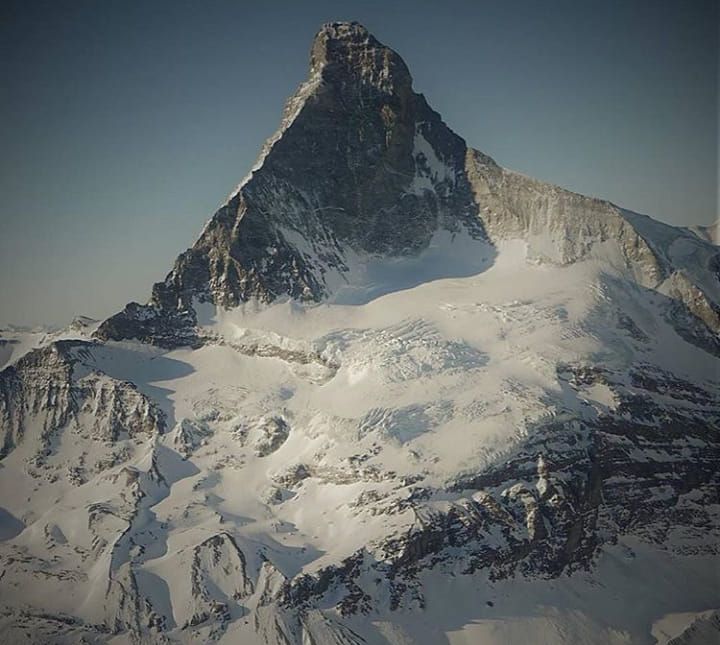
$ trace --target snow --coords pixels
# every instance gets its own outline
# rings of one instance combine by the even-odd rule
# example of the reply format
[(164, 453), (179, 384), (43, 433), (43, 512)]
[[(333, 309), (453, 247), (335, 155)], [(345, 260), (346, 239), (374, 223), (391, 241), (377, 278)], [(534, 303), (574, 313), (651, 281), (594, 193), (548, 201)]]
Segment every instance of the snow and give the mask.
[[(407, 530), (415, 520), (413, 512), (381, 512), (408, 492), (404, 477), (439, 488), (511, 451), (540, 421), (550, 418), (586, 419), (616, 405), (612, 389), (600, 382), (572, 388), (558, 374), (560, 364), (600, 364), (622, 372), (638, 358), (702, 383), (714, 377), (716, 360), (686, 344), (659, 316), (649, 295), (626, 291), (601, 261), (591, 260), (564, 267), (528, 264), (524, 241), (501, 242), (491, 263), (484, 245), (442, 232), (420, 257), (393, 261), (377, 258), (352, 268), (346, 291), (321, 304), (251, 303), (227, 312), (205, 305), (199, 317), (208, 341), (202, 348), (164, 351), (134, 342), (95, 344), (84, 350), (74, 378), (129, 381), (161, 407), (167, 416), (166, 434), (140, 440), (123, 439), (113, 448), (66, 429), (53, 444), (48, 473), (107, 458), (110, 448), (127, 451), (127, 458), (78, 487), (60, 477), (50, 488), (30, 475), (25, 465), (37, 445), (28, 440), (4, 459), (0, 474), (2, 547), (33, 554), (13, 563), (7, 578), (27, 581), (8, 602), (18, 608), (29, 602), (48, 611), (73, 613), (90, 622), (102, 622), (115, 600), (104, 599), (109, 578), (128, 586), (131, 567), (139, 595), (150, 599), (176, 637), (190, 643), (182, 625), (223, 601), (231, 617), (224, 642), (255, 643), (256, 633), (245, 625), (242, 607), (257, 607), (261, 592), (256, 588), (243, 600), (224, 571), (247, 569), (249, 579), (256, 580), (267, 558), (280, 578), (315, 572), (364, 548), (373, 555), (383, 537)], [(427, 612), (378, 617), (374, 629), (390, 642), (509, 643), (517, 642), (652, 643), (651, 631), (670, 633), (668, 614), (707, 610), (702, 588), (686, 597), (671, 590), (681, 576), (669, 561), (660, 581), (653, 570), (664, 555), (647, 553), (650, 564), (640, 575), (615, 551), (596, 578), (576, 577), (555, 582), (511, 580), (501, 583), (429, 572)], [(606, 321), (608, 302), (619, 303), (653, 339), (647, 351)], [(643, 612), (625, 612), (617, 594), (607, 592), (624, 584), (622, 596), (652, 592), (653, 600)], [(243, 565), (229, 540), (221, 544), (216, 565), (202, 542), (223, 532), (231, 536), (247, 561)], [(33, 335), (17, 338), (23, 352), (44, 341)], [(50, 566), (60, 578), (52, 582), (34, 573)], [(190, 595), (190, 580), (201, 580), (207, 593)], [(637, 458), (666, 460), (673, 455), (646, 451)], [(542, 473), (530, 486), (543, 493), (549, 484)], [(43, 418), (26, 435), (41, 436)], [(707, 592), (707, 575), (698, 564), (699, 579)], [(79, 419), (80, 428), (91, 425), (90, 417)]]
[(716, 257), (718, 252), (717, 246), (685, 229), (675, 227), (662, 223), (647, 216), (638, 214), (627, 210), (621, 210), (622, 214), (643, 237), (652, 245), (655, 252), (662, 257), (666, 257), (675, 270), (683, 272), (690, 276), (693, 283), (697, 285), (716, 302), (720, 302), (720, 284), (709, 269), (712, 259)]
[(455, 171), (441, 160), (439, 159), (435, 150), (422, 133), (421, 129), (424, 124), (416, 124), (416, 130), (414, 138), (413, 155), (416, 167), (415, 175), (407, 193), (420, 195), (425, 191), (434, 192), (438, 184), (445, 182), (455, 183)]
[(702, 239), (716, 245), (720, 244), (720, 220), (716, 220), (714, 223), (707, 225), (702, 225), (689, 227), (688, 230), (689, 230)]
[(58, 340), (88, 340), (100, 322), (83, 316), (78, 316), (66, 328), (45, 328), (41, 327), (30, 329), (17, 328), (10, 326), (0, 329), (0, 370), (14, 363), (34, 349), (46, 346)]

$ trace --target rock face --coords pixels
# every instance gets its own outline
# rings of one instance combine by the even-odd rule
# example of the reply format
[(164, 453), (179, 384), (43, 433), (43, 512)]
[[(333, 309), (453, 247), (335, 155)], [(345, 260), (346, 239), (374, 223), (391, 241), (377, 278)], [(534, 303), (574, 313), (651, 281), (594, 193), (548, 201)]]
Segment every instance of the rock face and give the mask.
[(664, 268), (646, 241), (623, 216), (621, 209), (606, 201), (583, 196), (502, 168), (484, 154), (471, 149), (467, 159), (468, 174), (476, 200), (482, 209), (481, 217), (489, 234), (496, 240), (518, 238), (528, 241), (528, 260), (538, 262), (549, 262), (565, 265), (591, 257), (600, 247), (612, 245), (617, 247), (620, 261), (632, 270), (639, 283), (651, 287), (656, 286), (664, 276)]
[[(74, 435), (73, 440), (82, 448), (82, 442), (95, 442), (100, 445), (112, 446), (139, 436), (151, 437), (164, 431), (165, 419), (163, 412), (131, 383), (120, 381), (84, 365), (81, 357), (92, 344), (82, 341), (59, 341), (29, 353), (0, 373), (0, 438), (2, 445), (0, 456), (5, 457), (18, 447), (23, 447), (30, 452), (29, 461), (35, 468), (48, 468), (64, 433)], [(88, 468), (96, 472), (103, 469), (105, 456), (92, 465), (85, 462), (84, 448), (75, 464), (62, 463), (67, 469), (68, 477), (76, 483), (84, 481)]]
[(518, 238), (528, 243), (527, 258), (532, 262), (566, 265), (594, 258), (626, 271), (640, 287), (655, 290), (670, 297), (667, 314), (678, 331), (689, 341), (717, 353), (717, 336), (720, 331), (720, 280), (707, 280), (720, 260), (716, 247), (696, 240), (688, 231), (664, 225), (618, 207), (607, 201), (586, 197), (499, 167), (491, 158), (475, 150), (468, 150), (467, 171), (485, 229), (493, 241)]
[[(449, 642), (468, 628), (467, 642), (650, 643), (652, 626), (665, 616), (696, 611), (700, 617), (675, 642), (694, 643), (718, 633), (716, 561), (720, 542), (720, 402), (720, 255), (717, 248), (689, 230), (670, 227), (602, 200), (590, 198), (508, 171), (455, 135), (416, 91), (403, 60), (354, 22), (324, 25), (312, 44), (309, 77), (287, 104), (280, 129), (266, 144), (256, 165), (144, 304), (133, 303), (98, 326), (87, 318), (53, 334), (0, 332), (0, 574), (0, 640), (8, 642), (246, 643), (250, 645), (345, 645)], [(364, 300), (342, 300), (344, 289), (366, 289)]]

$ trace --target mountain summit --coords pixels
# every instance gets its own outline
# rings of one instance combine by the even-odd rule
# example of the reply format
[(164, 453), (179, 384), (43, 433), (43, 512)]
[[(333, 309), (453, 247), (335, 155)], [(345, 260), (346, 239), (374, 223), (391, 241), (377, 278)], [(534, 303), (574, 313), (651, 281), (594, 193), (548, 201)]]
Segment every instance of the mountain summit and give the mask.
[(186, 323), (193, 318), (193, 301), (208, 302), (227, 308), (252, 299), (268, 302), (283, 296), (304, 300), (319, 300), (330, 295), (333, 285), (352, 281), (349, 262), (371, 256), (403, 257), (423, 251), (440, 229), (483, 239), (482, 226), (465, 170), (466, 145), (412, 88), (412, 79), (403, 59), (357, 23), (329, 23), (315, 37), (311, 50), (309, 76), (287, 103), (279, 130), (267, 141), (252, 172), (212, 218), (193, 247), (181, 255), (165, 281), (155, 285), (149, 311), (133, 306), (104, 324), (99, 333), (106, 338), (134, 336), (155, 342), (167, 342), (167, 317)]
[(720, 462), (720, 250), (696, 233), (508, 171), (455, 135), (415, 90), (404, 61), (356, 23), (330, 23), (312, 41), (309, 76), (288, 103), (279, 130), (268, 140), (255, 166), (144, 304), (132, 303), (100, 325), (90, 319), (52, 333), (0, 329), (0, 641), (11, 643), (241, 643), (251, 645), (392, 645), (481, 642), (627, 645), (631, 643), (698, 643), (720, 632), (717, 604)]

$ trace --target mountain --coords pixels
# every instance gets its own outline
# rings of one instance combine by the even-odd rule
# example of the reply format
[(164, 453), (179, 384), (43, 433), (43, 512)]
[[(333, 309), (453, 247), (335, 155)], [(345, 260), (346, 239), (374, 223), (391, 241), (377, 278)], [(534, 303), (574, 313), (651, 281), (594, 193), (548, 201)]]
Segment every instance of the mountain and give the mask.
[(151, 302), (146, 307), (133, 304), (101, 326), (99, 336), (104, 339), (137, 338), (165, 346), (184, 344), (188, 338), (168, 329), (168, 324), (184, 331), (197, 322), (193, 302), (233, 307), (250, 300), (269, 302), (285, 295), (301, 301), (318, 301), (333, 293), (339, 285), (359, 279), (352, 266), (374, 256), (393, 257), (411, 256), (428, 247), (434, 235), (444, 232), (483, 239), (482, 227), (465, 169), (467, 147), (413, 89), (410, 74), (403, 60), (359, 25), (340, 23), (327, 26), (318, 34), (312, 46), (309, 77), (287, 103), (280, 129), (266, 144), (253, 171), (212, 218), (193, 247), (180, 255), (165, 281), (154, 286)]
[(312, 43), (309, 78), (288, 102), (279, 131), (267, 141), (256, 165), (144, 304), (133, 303), (101, 324), (87, 319), (43, 337), (14, 330), (2, 332), (0, 386), (0, 630), (4, 642), (349, 644), (372, 643), (700, 643), (717, 634), (720, 424), (720, 249), (693, 232), (508, 171), (455, 135), (416, 91), (403, 59), (355, 23), (325, 24)]

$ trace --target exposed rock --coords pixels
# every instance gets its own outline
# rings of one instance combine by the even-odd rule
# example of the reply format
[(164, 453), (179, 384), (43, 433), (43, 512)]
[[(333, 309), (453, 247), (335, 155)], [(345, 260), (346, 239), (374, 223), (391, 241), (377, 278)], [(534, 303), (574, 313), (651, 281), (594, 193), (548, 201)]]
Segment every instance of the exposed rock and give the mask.
[[(62, 431), (83, 432), (90, 439), (109, 443), (141, 434), (150, 436), (164, 431), (165, 423), (163, 412), (131, 383), (119, 381), (84, 366), (82, 362), (82, 352), (93, 345), (80, 341), (58, 341), (46, 347), (32, 351), (0, 373), (0, 435), (2, 442), (0, 457), (4, 457), (32, 433), (31, 440), (37, 445), (36, 460), (42, 461), (51, 455), (57, 434)], [(89, 423), (81, 423), (81, 419), (89, 419)]]
[(173, 442), (179, 452), (180, 452), (187, 458), (196, 450), (206, 442), (211, 432), (204, 424), (188, 419), (182, 419), (177, 425), (173, 432)]
[(224, 626), (233, 616), (233, 607), (239, 608), (239, 603), (253, 593), (253, 585), (248, 575), (245, 556), (231, 536), (226, 533), (220, 533), (209, 538), (194, 548), (191, 567), (191, 595), (193, 603), (190, 616), (183, 629), (195, 627), (204, 623), (214, 623), (215, 627), (212, 631), (212, 641), (224, 631)]
[(555, 263), (565, 265), (589, 258), (602, 247), (605, 256), (609, 245), (615, 246), (625, 267), (631, 270), (640, 284), (655, 287), (665, 275), (664, 269), (645, 240), (622, 215), (622, 210), (607, 201), (583, 196), (502, 168), (489, 157), (478, 151), (469, 149), (467, 155), (467, 173), (486, 231), (493, 240), (520, 238), (528, 242), (528, 257), (531, 261)]
[(252, 446), (256, 456), (261, 457), (267, 456), (278, 450), (287, 439), (290, 433), (290, 428), (286, 420), (281, 416), (265, 416), (251, 419), (240, 425), (236, 431), (238, 437), (243, 444)]

